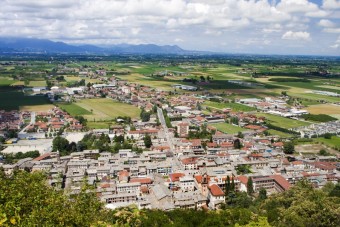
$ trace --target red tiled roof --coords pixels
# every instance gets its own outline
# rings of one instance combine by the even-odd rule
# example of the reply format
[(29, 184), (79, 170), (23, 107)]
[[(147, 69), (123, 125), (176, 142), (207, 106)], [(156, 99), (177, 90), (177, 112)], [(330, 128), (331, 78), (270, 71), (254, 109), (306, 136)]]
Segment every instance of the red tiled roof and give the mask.
[(200, 183), (201, 183), (203, 178), (202, 175), (196, 175), (194, 176), (197, 182)]
[(210, 189), (211, 194), (214, 196), (223, 196), (225, 195), (221, 188), (217, 185), (215, 184), (214, 184), (209, 187)]
[(185, 164), (195, 164), (197, 162), (197, 158), (191, 157), (193, 158), (186, 158), (181, 160), (182, 163)]
[(134, 178), (130, 180), (130, 183), (133, 183), (138, 182), (142, 184), (151, 184), (153, 182), (152, 179), (148, 178)]
[(51, 153), (48, 153), (44, 154), (32, 160), (35, 161), (40, 161), (45, 159), (46, 158), (50, 157), (51, 155)]
[(248, 178), (245, 176), (238, 176), (237, 178), (239, 179), (241, 183), (246, 185), (248, 181)]
[(271, 144), (275, 147), (282, 147), (284, 145), (283, 142), (278, 142)]
[(174, 182), (179, 181), (179, 178), (185, 176), (185, 174), (183, 173), (171, 173), (173, 174), (169, 174), (169, 176), (171, 180), (171, 182)]
[(275, 182), (281, 186), (284, 190), (288, 190), (291, 186), (291, 184), (284, 178), (280, 175), (271, 175), (273, 176), (269, 176), (273, 179), (274, 179)]

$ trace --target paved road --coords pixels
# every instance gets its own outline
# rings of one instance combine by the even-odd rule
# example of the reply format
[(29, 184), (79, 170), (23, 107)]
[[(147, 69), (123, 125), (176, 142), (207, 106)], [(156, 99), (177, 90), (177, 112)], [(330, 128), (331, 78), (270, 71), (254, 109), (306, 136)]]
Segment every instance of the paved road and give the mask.
[[(174, 138), (172, 133), (170, 133), (168, 128), (166, 125), (166, 124), (162, 109), (161, 108), (157, 108), (157, 110), (158, 118), (162, 126), (165, 136), (165, 137), (170, 148), (171, 152), (175, 153)], [(177, 156), (175, 154), (172, 158), (171, 164), (172, 166), (172, 172), (175, 172), (180, 169), (180, 163)]]
[(170, 134), (168, 127), (167, 128), (166, 124), (162, 109), (158, 107), (157, 110), (158, 118), (161, 124), (167, 141), (171, 151), (174, 152), (175, 150), (175, 148), (173, 144), (173, 137), (171, 132)]

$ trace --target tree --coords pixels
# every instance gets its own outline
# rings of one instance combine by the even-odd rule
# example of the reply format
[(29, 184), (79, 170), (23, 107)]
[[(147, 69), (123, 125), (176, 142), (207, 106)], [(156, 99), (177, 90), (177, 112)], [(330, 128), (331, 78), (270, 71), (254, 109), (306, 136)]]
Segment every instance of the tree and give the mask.
[(225, 200), (227, 201), (228, 198), (227, 198), (231, 189), (231, 184), (229, 175), (228, 175), (226, 180), (225, 187)]
[(52, 144), (52, 149), (55, 153), (58, 150), (62, 152), (63, 151), (68, 151), (69, 143), (70, 142), (66, 139), (62, 137), (58, 136), (54, 138)]
[(258, 199), (260, 200), (264, 200), (267, 199), (267, 192), (265, 188), (260, 188), (259, 193)]
[(144, 143), (146, 148), (150, 148), (152, 145), (152, 140), (150, 136), (151, 135), (146, 134), (144, 138)]
[(150, 119), (151, 113), (145, 111), (143, 107), (142, 110), (140, 114), (140, 115), (142, 122), (148, 122)]
[(241, 149), (242, 147), (240, 140), (241, 139), (237, 139), (233, 142), (235, 143), (233, 144), (235, 149)]
[(237, 137), (240, 138), (244, 138), (244, 136), (242, 132), (238, 132)]
[(331, 139), (332, 135), (331, 133), (325, 133), (324, 136), (325, 139)]
[(251, 177), (249, 177), (247, 183), (247, 191), (248, 195), (252, 195), (254, 192), (253, 186), (253, 182)]
[(293, 154), (295, 149), (294, 144), (293, 142), (285, 142), (283, 148), (284, 153), (287, 154)]

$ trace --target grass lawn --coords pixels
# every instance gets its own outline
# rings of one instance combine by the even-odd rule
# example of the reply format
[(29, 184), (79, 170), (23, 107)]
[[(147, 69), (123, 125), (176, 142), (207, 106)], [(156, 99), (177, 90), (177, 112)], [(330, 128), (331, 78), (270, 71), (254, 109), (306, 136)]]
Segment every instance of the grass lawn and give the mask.
[(73, 104), (58, 104), (59, 107), (67, 112), (71, 115), (73, 116), (82, 115), (89, 115), (93, 114), (89, 111), (77, 105), (72, 103)]
[(246, 131), (246, 129), (226, 123), (214, 123), (209, 125), (212, 125), (210, 126), (216, 127), (217, 130), (222, 132), (224, 133), (233, 134), (237, 134), (239, 132)]
[(331, 139), (326, 139), (322, 137), (320, 138), (315, 139), (315, 140), (323, 143), (328, 146), (333, 147), (335, 147), (340, 148), (340, 137), (334, 136), (332, 136)]
[(43, 96), (25, 96), (23, 92), (17, 90), (9, 89), (4, 89), (4, 90), (0, 88), (0, 109), (9, 110), (18, 110), (25, 105), (26, 109), (29, 106), (35, 106), (40, 105), (49, 104), (49, 102), (47, 98)]
[(267, 122), (279, 127), (288, 129), (297, 127), (310, 125), (310, 123), (292, 119), (279, 116), (265, 113), (258, 113), (257, 116), (264, 116), (267, 120)]
[(0, 86), (7, 86), (12, 84), (16, 82), (16, 81), (5, 78), (0, 78)]
[(87, 123), (87, 127), (91, 129), (105, 129), (109, 128), (109, 125), (113, 125), (117, 123), (109, 122), (98, 122), (88, 121)]
[(251, 111), (257, 110), (256, 109), (252, 107), (248, 107), (248, 106), (237, 103), (221, 103), (209, 101), (205, 101), (204, 104), (206, 106), (219, 109), (221, 110), (225, 108), (230, 108), (234, 111), (242, 111), (246, 112)]
[(34, 87), (41, 87), (46, 86), (46, 81), (30, 81), (29, 86)]
[(92, 114), (84, 114), (83, 116), (90, 121), (97, 121), (110, 120), (119, 116), (128, 116), (132, 118), (134, 118), (139, 117), (140, 113), (140, 109), (134, 106), (127, 104), (118, 102), (111, 99), (106, 98), (102, 98), (100, 99), (88, 99), (82, 100), (74, 104), (90, 112)]

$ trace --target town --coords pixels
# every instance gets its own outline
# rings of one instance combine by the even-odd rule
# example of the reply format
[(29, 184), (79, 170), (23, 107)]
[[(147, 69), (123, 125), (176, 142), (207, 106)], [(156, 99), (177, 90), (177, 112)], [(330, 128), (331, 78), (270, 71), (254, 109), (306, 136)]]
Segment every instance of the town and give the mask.
[[(70, 194), (78, 194), (85, 183), (94, 187), (99, 200), (111, 209), (135, 204), (140, 208), (170, 210), (178, 208), (187, 208), (213, 210), (221, 208), (230, 196), (230, 184), (235, 192), (243, 192), (249, 195), (257, 195), (265, 190), (268, 195), (284, 192), (302, 179), (308, 179), (315, 188), (321, 188), (330, 182), (336, 184), (340, 180), (339, 146), (331, 146), (319, 141), (338, 140), (340, 133), (340, 120), (333, 116), (318, 114), (311, 114), (304, 102), (291, 96), (284, 91), (275, 95), (267, 94), (263, 97), (235, 96), (232, 89), (215, 92), (208, 91), (205, 87), (214, 84), (214, 78), (201, 76), (188, 79), (190, 72), (170, 71), (156, 73), (148, 77), (179, 77), (185, 84), (178, 84), (178, 79), (164, 89), (148, 85), (148, 81), (125, 80), (123, 76), (128, 75), (132, 78), (137, 75), (125, 70), (105, 70), (102, 62), (84, 66), (72, 62), (69, 66), (58, 63), (51, 74), (46, 75), (46, 86), (27, 86), (31, 84), (45, 85), (36, 81), (21, 82), (22, 78), (16, 78), (20, 82), (11, 86), (16, 92), (22, 93), (29, 98), (43, 98), (50, 103), (43, 105), (44, 109), (0, 110), (0, 134), (3, 144), (0, 159), (0, 166), (8, 176), (19, 170), (31, 172), (42, 171), (46, 173), (49, 185)], [(239, 80), (228, 80), (229, 86), (238, 86), (262, 88), (267, 85), (251, 82), (243, 82)], [(29, 64), (21, 61), (2, 62), (2, 68)], [(320, 105), (338, 105), (333, 96), (329, 102), (314, 103)], [(303, 151), (306, 145), (314, 146), (311, 150)]]

